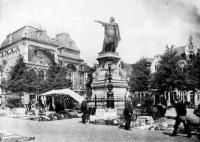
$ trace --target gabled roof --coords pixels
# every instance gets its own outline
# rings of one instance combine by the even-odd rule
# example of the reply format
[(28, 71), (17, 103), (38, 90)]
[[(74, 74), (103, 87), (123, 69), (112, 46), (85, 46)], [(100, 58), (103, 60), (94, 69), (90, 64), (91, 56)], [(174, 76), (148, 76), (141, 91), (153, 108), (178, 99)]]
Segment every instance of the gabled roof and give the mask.
[(46, 31), (41, 29), (42, 28), (38, 28), (30, 26), (25, 26), (23, 27), (8, 35), (7, 35), (6, 39), (2, 42), (1, 47), (2, 48), (6, 47), (7, 46), (17, 42), (23, 39), (27, 39), (43, 43), (55, 46), (58, 46), (55, 41), (55, 40), (51, 38), (48, 36)]
[(173, 48), (173, 50), (177, 52), (177, 56), (178, 54), (179, 56), (184, 53), (185, 53), (185, 50), (186, 46), (187, 45), (183, 46)]
[(85, 63), (81, 65), (82, 67), (83, 68), (79, 71), (90, 73), (92, 73), (94, 71), (90, 66)]
[(75, 51), (80, 52), (80, 51), (77, 47), (75, 43), (71, 38), (69, 34), (65, 33), (61, 33), (61, 34), (56, 35), (56, 41), (59, 46), (59, 48), (63, 48)]
[(133, 68), (132, 67), (133, 64), (130, 64), (122, 62), (122, 65), (126, 72), (128, 76), (131, 76)]
[(152, 63), (154, 59), (152, 58), (142, 58), (145, 59), (147, 62)]

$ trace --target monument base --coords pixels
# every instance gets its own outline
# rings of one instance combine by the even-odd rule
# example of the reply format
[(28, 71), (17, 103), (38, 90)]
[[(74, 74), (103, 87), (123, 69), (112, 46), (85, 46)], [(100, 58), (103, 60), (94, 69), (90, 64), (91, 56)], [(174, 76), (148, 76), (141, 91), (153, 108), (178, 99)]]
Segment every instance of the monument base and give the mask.
[[(97, 59), (99, 63), (97, 66), (96, 70), (93, 74), (93, 80), (91, 85), (92, 87), (92, 91), (91, 102), (89, 105), (98, 109), (105, 109), (109, 107), (114, 108), (118, 110), (123, 110), (125, 106), (125, 100), (127, 93), (127, 88), (128, 86), (126, 72), (123, 68), (121, 64), (119, 55), (115, 52), (108, 52), (104, 53), (100, 53), (98, 58)], [(112, 90), (111, 88), (112, 96), (112, 104), (109, 99), (108, 94), (110, 91), (109, 87), (112, 83)]]

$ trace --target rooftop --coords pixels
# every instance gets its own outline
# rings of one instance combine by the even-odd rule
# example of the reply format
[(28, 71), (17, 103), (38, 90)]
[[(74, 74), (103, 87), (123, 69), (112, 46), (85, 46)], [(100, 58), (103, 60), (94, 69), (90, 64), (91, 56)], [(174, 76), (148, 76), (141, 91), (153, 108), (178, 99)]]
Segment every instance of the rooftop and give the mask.
[(8, 35), (7, 35), (6, 39), (2, 42), (1, 47), (2, 48), (6, 47), (23, 39), (27, 39), (40, 42), (43, 43), (49, 44), (54, 46), (58, 46), (55, 42), (55, 40), (47, 35), (47, 32), (44, 30), (43, 29), (30, 26), (23, 26), (23, 27), (19, 29)]
[(27, 39), (38, 42), (54, 46), (56, 47), (69, 49), (75, 51), (80, 52), (80, 51), (77, 47), (75, 43), (71, 38), (69, 34), (65, 33), (61, 33), (56, 35), (56, 38), (52, 38), (48, 35), (46, 30), (45, 30), (40, 27), (36, 26), (31, 26), (27, 25), (15, 31), (14, 32), (7, 35), (5, 40), (2, 43), (0, 47), (1, 49), (18, 42), (19, 41), (23, 39)]

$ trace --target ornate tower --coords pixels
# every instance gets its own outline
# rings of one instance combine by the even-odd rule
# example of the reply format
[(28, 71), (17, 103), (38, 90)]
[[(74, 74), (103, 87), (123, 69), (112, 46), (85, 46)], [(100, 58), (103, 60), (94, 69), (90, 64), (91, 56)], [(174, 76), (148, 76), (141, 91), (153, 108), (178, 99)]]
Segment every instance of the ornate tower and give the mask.
[(193, 37), (191, 36), (189, 36), (188, 41), (188, 43), (185, 49), (185, 53), (187, 58), (187, 60), (192, 60), (197, 53), (197, 48), (195, 42), (194, 44)]

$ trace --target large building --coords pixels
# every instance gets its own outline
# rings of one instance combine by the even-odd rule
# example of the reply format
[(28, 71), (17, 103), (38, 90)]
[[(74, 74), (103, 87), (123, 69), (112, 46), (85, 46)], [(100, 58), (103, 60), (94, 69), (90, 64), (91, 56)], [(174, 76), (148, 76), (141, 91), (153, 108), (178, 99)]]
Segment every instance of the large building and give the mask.
[(10, 69), (10, 67), (14, 65), (19, 54), (23, 55), (25, 63), (26, 63), (32, 73), (44, 78), (50, 62), (54, 61), (58, 63), (63, 66), (66, 66), (70, 72), (69, 77), (71, 78), (73, 85), (73, 90), (77, 90), (80, 91), (85, 89), (86, 77), (88, 76), (84, 72), (84, 66), (85, 68), (84, 60), (80, 58), (80, 51), (77, 47), (75, 43), (71, 38), (69, 34), (65, 33), (57, 34), (55, 38), (52, 38), (48, 35), (46, 30), (43, 30), (41, 27), (25, 26), (21, 28), (8, 35), (7, 35), (6, 39), (2, 42), (0, 49), (0, 65), (5, 61), (7, 62), (2, 73), (1, 77), (6, 77), (7, 73)]

